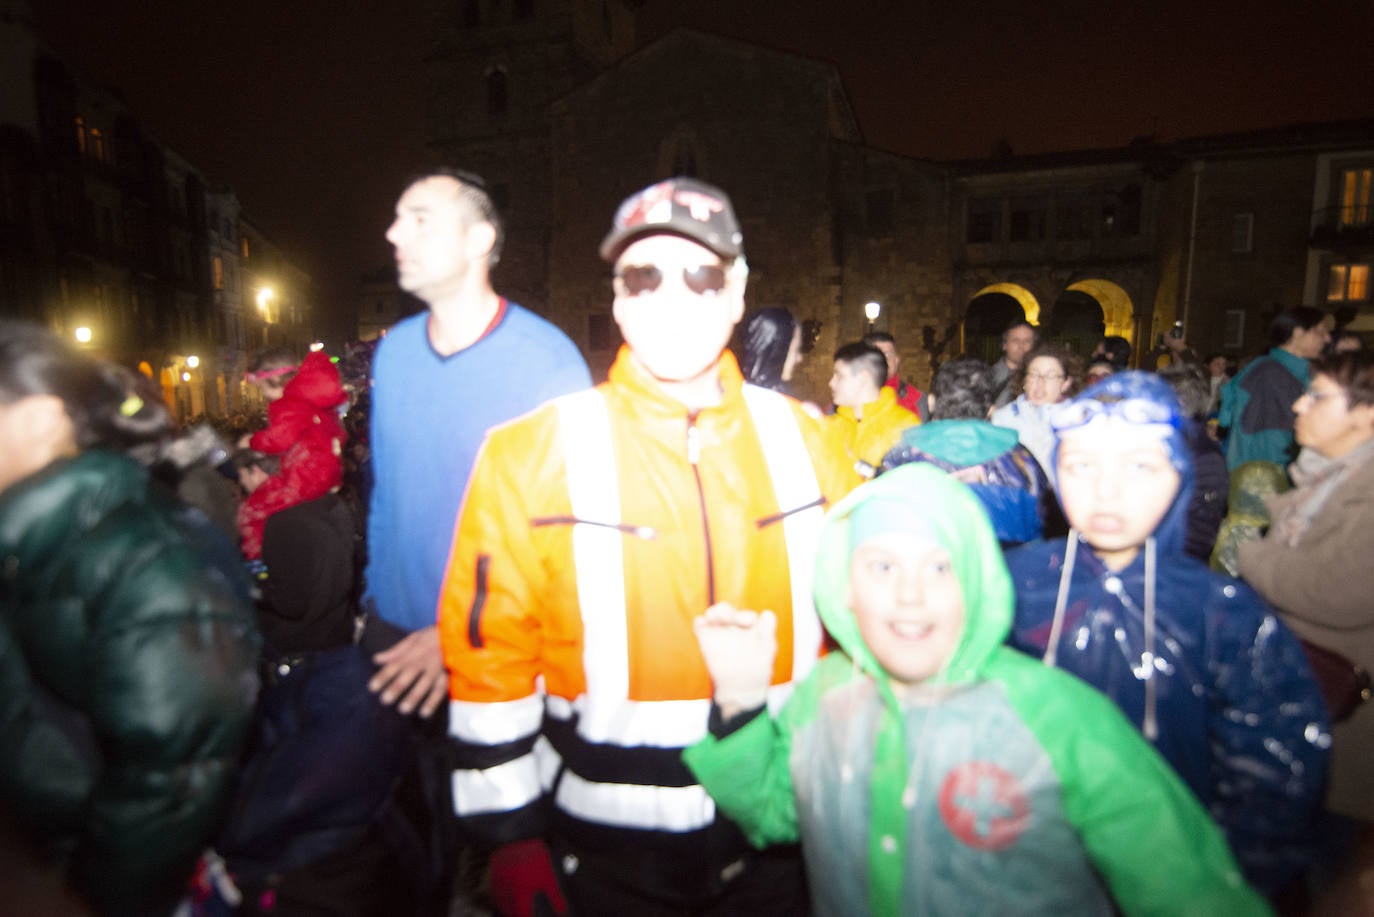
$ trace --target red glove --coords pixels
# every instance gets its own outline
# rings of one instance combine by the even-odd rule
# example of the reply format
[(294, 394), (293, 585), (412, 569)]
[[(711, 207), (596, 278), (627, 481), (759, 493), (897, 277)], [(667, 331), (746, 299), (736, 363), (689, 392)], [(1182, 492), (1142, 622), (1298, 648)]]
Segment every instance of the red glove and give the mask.
[[(498, 913), (505, 917), (537, 917), (541, 914), (567, 915), (568, 908), (560, 887), (550, 851), (542, 840), (530, 839), (509, 844), (494, 851), (489, 860), (490, 894)], [(535, 903), (542, 898), (546, 904), (536, 912)]]

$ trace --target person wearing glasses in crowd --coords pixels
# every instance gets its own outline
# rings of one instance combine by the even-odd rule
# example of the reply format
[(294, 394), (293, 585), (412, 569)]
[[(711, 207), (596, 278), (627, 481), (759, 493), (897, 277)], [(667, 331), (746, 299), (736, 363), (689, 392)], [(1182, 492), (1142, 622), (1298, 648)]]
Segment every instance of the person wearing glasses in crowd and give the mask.
[(1010, 551), (1007, 558), (1017, 601), (1011, 645), (1076, 675), (1108, 695), (1177, 772), (1222, 827), (1248, 880), (1267, 894), (1281, 893), (1310, 862), (1331, 734), (1324, 702), (1297, 639), (1248, 585), (1217, 573), (1184, 553), (1184, 533), (1193, 478), (1186, 419), (1169, 384), (1152, 373), (1129, 371), (1111, 376), (1054, 412), (1056, 489), (1071, 528), (1067, 538), (1037, 542)]
[(859, 481), (816, 419), (789, 397), (744, 383), (736, 360), (725, 348), (742, 314), (747, 273), (739, 224), (727, 194), (693, 178), (674, 178), (643, 189), (623, 202), (599, 251), (614, 267), (613, 314), (625, 341), (603, 385), (565, 397), (490, 432), (474, 467), (438, 609), (450, 682), (456, 815), (468, 831), (494, 844), (490, 885), (499, 910), (519, 913), (535, 894), (562, 905), (547, 850), (552, 848), (564, 892), (576, 914), (682, 914), (728, 905), (731, 913), (794, 914), (805, 911), (806, 890), (795, 850), (755, 854), (689, 773), (679, 753), (706, 735), (713, 689), (693, 633), (693, 620), (717, 601), (776, 612), (780, 648), (771, 678), (776, 699), (816, 664), (823, 634), (811, 600), (810, 577), (823, 511)]
[(1052, 406), (1073, 395), (1078, 387), (1081, 361), (1073, 352), (1058, 344), (1044, 343), (1030, 351), (1012, 379), (1013, 401), (995, 409), (990, 417), (993, 424), (1015, 430), (1021, 443), (1032, 453), (1043, 469), (1052, 469), (1050, 460), (1054, 441), (1049, 422), (1049, 411)]
[[(1265, 538), (1238, 546), (1239, 574), (1277, 608), (1293, 629), (1312, 643), (1342, 655), (1374, 672), (1374, 563), (1374, 382), (1374, 354), (1358, 352), (1330, 356), (1313, 362), (1311, 384), (1294, 405), (1296, 440), (1304, 449), (1303, 456), (1288, 469), (1297, 487), (1270, 500), (1271, 523)], [(1365, 704), (1335, 728), (1329, 808), (1344, 815), (1374, 823), (1374, 704)]]

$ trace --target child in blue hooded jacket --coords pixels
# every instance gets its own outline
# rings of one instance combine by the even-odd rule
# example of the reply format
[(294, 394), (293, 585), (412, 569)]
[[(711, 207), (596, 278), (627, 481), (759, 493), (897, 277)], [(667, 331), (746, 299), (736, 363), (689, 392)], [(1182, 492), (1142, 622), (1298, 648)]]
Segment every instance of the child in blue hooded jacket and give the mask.
[(1017, 597), (1011, 645), (1076, 675), (1108, 695), (1179, 774), (1221, 826), (1249, 880), (1267, 893), (1279, 893), (1307, 864), (1322, 797), (1330, 735), (1323, 701), (1297, 639), (1248, 585), (1213, 572), (1182, 550), (1192, 472), (1182, 412), (1170, 386), (1153, 374), (1126, 371), (1106, 378), (1054, 412), (1056, 491), (1072, 528), (1067, 538), (1031, 543), (1009, 552), (1007, 559)]

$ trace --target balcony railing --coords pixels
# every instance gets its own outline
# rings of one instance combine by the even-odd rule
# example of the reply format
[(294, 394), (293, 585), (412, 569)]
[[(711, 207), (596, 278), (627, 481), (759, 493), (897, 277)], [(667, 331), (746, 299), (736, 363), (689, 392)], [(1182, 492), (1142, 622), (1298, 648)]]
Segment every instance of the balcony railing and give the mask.
[(1374, 246), (1374, 204), (1328, 207), (1313, 213), (1310, 243), (1313, 248), (1328, 250), (1341, 250)]

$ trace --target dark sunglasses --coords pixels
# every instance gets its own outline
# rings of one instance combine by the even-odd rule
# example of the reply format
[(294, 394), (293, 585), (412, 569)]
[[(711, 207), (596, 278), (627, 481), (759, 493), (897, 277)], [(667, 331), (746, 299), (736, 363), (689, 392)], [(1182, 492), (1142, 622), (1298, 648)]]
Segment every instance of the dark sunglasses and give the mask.
[[(714, 295), (722, 291), (726, 284), (726, 269), (720, 265), (703, 265), (682, 268), (682, 283), (693, 293), (699, 296)], [(621, 268), (616, 275), (623, 285), (628, 296), (636, 296), (657, 291), (662, 284), (664, 277), (663, 271), (656, 265), (630, 265)]]

